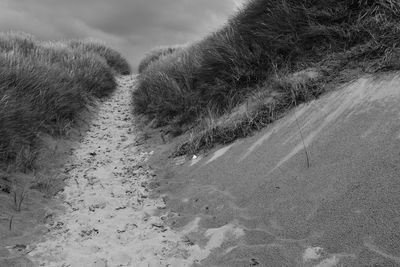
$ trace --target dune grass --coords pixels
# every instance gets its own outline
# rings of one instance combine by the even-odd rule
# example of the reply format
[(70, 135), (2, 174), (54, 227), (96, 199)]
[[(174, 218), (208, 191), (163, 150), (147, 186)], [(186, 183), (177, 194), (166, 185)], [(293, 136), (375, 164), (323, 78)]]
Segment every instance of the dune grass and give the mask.
[(177, 46), (172, 46), (158, 47), (153, 49), (149, 52), (144, 57), (139, 64), (138, 68), (138, 72), (141, 73), (145, 71), (151, 63), (160, 60), (160, 59), (176, 52), (183, 49), (185, 47), (182, 45), (175, 45)]
[[(167, 125), (178, 132), (191, 130), (191, 138), (178, 149), (178, 154), (193, 153), (201, 149), (211, 147), (216, 143), (227, 143), (250, 134), (278, 118), (297, 104), (313, 99), (334, 87), (334, 84), (346, 82), (360, 74), (399, 69), (400, 49), (400, 2), (392, 0), (251, 0), (230, 19), (223, 28), (199, 41), (152, 62), (139, 76), (138, 88), (133, 92), (134, 112), (145, 115), (157, 125)], [(291, 79), (300, 72), (312, 68), (317, 75), (298, 84)], [(252, 109), (244, 112), (232, 119), (230, 114), (250, 101)]]
[(72, 47), (66, 42), (42, 42), (29, 35), (20, 33), (0, 33), (0, 171), (19, 171), (26, 172), (35, 168), (35, 160), (40, 150), (40, 135), (45, 134), (56, 136), (65, 134), (71, 126), (75, 125), (80, 119), (81, 112), (94, 102), (95, 98), (104, 97), (110, 94), (117, 86), (113, 70), (107, 63), (107, 59), (99, 54), (79, 48)]
[(110, 48), (98, 41), (91, 41), (89, 40), (85, 41), (77, 40), (69, 41), (68, 44), (73, 49), (82, 53), (92, 53), (96, 54), (106, 60), (106, 61), (110, 68), (114, 70), (117, 74), (124, 75), (128, 75), (132, 72), (129, 64), (125, 58), (118, 52), (114, 49)]

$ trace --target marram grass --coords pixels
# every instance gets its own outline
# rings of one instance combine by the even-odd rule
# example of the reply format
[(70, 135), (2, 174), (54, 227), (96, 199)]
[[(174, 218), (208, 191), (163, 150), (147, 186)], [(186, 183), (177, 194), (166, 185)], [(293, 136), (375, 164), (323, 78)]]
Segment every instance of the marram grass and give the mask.
[(116, 87), (115, 73), (125, 74), (129, 72), (129, 67), (125, 60), (121, 60), (116, 56), (118, 53), (100, 44), (80, 42), (42, 42), (27, 34), (9, 32), (11, 33), (0, 33), (0, 170), (27, 171), (34, 168), (35, 159), (39, 150), (38, 145), (40, 134), (61, 135), (65, 133), (68, 128), (80, 119), (80, 113), (92, 103), (95, 98), (108, 96)]
[[(139, 76), (137, 90), (133, 91), (134, 113), (144, 115), (156, 125), (166, 125), (176, 132), (192, 129), (191, 139), (180, 147), (179, 153), (191, 152), (210, 147), (214, 144), (230, 142), (236, 138), (243, 137), (267, 124), (297, 104), (317, 97), (329, 89), (335, 83), (347, 81), (356, 74), (376, 72), (400, 69), (400, 1), (385, 0), (249, 0), (247, 4), (239, 11), (219, 30), (194, 43), (164, 56), (156, 57), (151, 63), (146, 65), (147, 57), (143, 60), (145, 66)], [(210, 126), (206, 122), (211, 112), (213, 117), (228, 116), (238, 106), (251, 99), (251, 95), (272, 92), (279, 95), (272, 104), (266, 98), (266, 105), (260, 105), (260, 110), (253, 110), (230, 124), (224, 123)], [(285, 80), (295, 73), (311, 68), (315, 69), (318, 74), (317, 78), (303, 86), (301, 94), (293, 93), (293, 89)]]

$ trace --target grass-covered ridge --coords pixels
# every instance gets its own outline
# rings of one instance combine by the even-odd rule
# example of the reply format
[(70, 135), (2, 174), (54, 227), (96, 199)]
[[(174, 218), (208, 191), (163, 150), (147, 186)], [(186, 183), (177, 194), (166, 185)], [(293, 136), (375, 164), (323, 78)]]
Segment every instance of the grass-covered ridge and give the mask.
[(138, 72), (141, 73), (145, 71), (149, 66), (152, 63), (157, 61), (184, 48), (184, 46), (171, 46), (169, 47), (159, 47), (155, 48), (148, 52), (145, 56), (141, 61), (138, 67)]
[(129, 67), (124, 59), (116, 57), (117, 52), (100, 44), (74, 41), (75, 42), (42, 42), (29, 35), (20, 33), (0, 33), (0, 170), (15, 171), (26, 171), (34, 168), (35, 159), (39, 150), (40, 135), (45, 134), (54, 136), (63, 134), (80, 119), (81, 112), (91, 104), (95, 98), (107, 96), (116, 88), (115, 73), (127, 74)]
[(400, 2), (392, 0), (251, 0), (228, 21), (224, 27), (199, 41), (153, 61), (140, 73), (138, 88), (133, 94), (135, 105), (134, 112), (145, 115), (157, 125), (170, 125), (173, 130), (192, 129), (192, 138), (179, 149), (178, 154), (192, 152), (209, 147), (216, 143), (226, 143), (246, 135), (278, 118), (296, 104), (315, 98), (328, 90), (335, 83), (344, 82), (361, 73), (399, 69), (400, 49)]
[(97, 41), (84, 41), (74, 40), (68, 42), (68, 46), (72, 48), (73, 50), (82, 52), (83, 53), (92, 53), (96, 54), (106, 60), (106, 61), (110, 68), (118, 74), (127, 75), (131, 73), (131, 69), (129, 64), (127, 61), (120, 53), (113, 49), (108, 47), (104, 44)]

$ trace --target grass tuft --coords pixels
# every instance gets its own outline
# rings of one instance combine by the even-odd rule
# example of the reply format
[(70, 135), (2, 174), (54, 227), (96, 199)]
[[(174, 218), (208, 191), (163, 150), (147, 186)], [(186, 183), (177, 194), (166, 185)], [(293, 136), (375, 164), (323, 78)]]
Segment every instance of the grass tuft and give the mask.
[(81, 53), (93, 53), (99, 56), (104, 59), (110, 68), (114, 70), (118, 74), (123, 75), (127, 75), (131, 74), (131, 69), (129, 64), (125, 58), (121, 54), (115, 50), (108, 47), (104, 44), (98, 41), (78, 41), (68, 41), (68, 45), (75, 50)]

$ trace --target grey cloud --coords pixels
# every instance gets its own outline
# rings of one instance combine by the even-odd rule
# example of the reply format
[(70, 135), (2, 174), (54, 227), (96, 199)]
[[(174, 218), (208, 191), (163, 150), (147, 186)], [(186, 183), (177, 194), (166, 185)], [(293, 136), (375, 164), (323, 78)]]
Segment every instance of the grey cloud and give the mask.
[(236, 3), (243, 0), (112, 0), (0, 0), (0, 30), (16, 29), (29, 32), (41, 38), (49, 39), (94, 37), (103, 40), (118, 49), (130, 59), (132, 65), (136, 65), (145, 52), (155, 46), (190, 42), (199, 38), (223, 24), (229, 15), (233, 13)]

